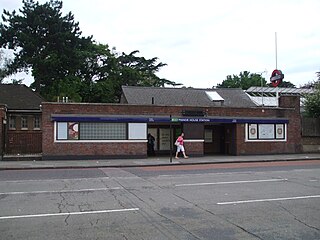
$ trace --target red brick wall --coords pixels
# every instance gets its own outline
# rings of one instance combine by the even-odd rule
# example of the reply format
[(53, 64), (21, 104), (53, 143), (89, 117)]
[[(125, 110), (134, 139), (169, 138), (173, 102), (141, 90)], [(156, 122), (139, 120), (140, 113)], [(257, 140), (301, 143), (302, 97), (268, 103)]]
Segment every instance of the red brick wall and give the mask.
[(7, 140), (6, 153), (9, 154), (30, 154), (41, 153), (42, 151), (42, 133), (40, 130), (36, 131), (27, 130), (25, 131), (8, 131), (7, 136)]
[(185, 141), (184, 144), (185, 151), (187, 155), (196, 156), (203, 156), (204, 154), (204, 143), (202, 142), (191, 142)]
[(64, 159), (88, 159), (111, 158), (123, 158), (128, 157), (134, 158), (143, 157), (147, 157), (147, 144), (145, 143), (92, 143), (51, 143), (43, 141), (43, 149), (45, 149), (43, 152), (43, 159), (57, 159), (55, 158)]
[[(44, 158), (58, 156), (109, 156), (114, 157), (119, 155), (133, 157), (146, 156), (147, 149), (146, 143), (54, 143), (54, 124), (51, 120), (51, 114), (79, 114), (124, 115), (146, 115), (181, 116), (182, 110), (202, 110), (207, 112), (210, 117), (214, 116), (231, 117), (251, 117), (274, 118), (280, 117), (289, 119), (287, 139), (288, 137), (288, 142), (261, 142), (257, 143), (249, 142), (245, 142), (245, 135), (244, 124), (234, 124), (233, 131), (236, 141), (233, 145), (230, 145), (232, 148), (229, 153), (238, 155), (243, 154), (259, 154), (282, 153), (290, 153), (301, 152), (301, 126), (299, 109), (297, 106), (300, 98), (288, 96), (284, 96), (280, 103), (280, 108), (228, 108), (220, 107), (208, 108), (177, 106), (159, 106), (153, 105), (144, 106), (120, 104), (84, 104), (62, 103), (44, 103), (42, 108), (43, 112), (42, 120), (43, 132), (43, 143), (42, 148)], [(203, 155), (203, 143), (198, 143), (190, 142), (185, 144), (187, 152), (197, 155)]]
[(282, 108), (276, 109), (264, 109), (260, 108), (253, 111), (248, 112), (248, 115), (252, 116), (267, 117), (281, 117), (288, 118), (289, 122), (287, 126), (287, 142), (245, 142), (245, 124), (237, 124), (237, 134), (236, 155), (251, 154), (268, 154), (291, 153), (298, 153), (302, 152), (301, 135), (300, 101), (298, 96), (282, 96), (279, 100), (279, 106)]

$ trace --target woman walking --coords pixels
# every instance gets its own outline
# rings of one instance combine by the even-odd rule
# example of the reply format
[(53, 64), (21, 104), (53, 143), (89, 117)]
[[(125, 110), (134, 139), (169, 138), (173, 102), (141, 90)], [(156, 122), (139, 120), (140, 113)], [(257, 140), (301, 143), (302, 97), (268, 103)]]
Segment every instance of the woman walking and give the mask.
[(184, 133), (180, 133), (182, 134), (177, 138), (175, 145), (176, 143), (177, 149), (175, 158), (178, 159), (179, 159), (178, 155), (180, 151), (181, 151), (184, 157), (184, 158), (188, 158), (189, 157), (185, 154), (184, 143)]

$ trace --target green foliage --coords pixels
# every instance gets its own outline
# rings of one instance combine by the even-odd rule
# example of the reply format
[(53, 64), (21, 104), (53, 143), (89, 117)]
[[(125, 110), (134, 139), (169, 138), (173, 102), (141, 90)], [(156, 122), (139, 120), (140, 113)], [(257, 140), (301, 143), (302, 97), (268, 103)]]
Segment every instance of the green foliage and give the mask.
[(110, 63), (106, 66), (109, 66), (110, 70), (108, 77), (105, 81), (111, 81), (113, 83), (108, 85), (113, 89), (115, 98), (113, 102), (119, 102), (121, 95), (121, 86), (125, 85), (128, 86), (146, 86), (163, 87), (167, 84), (168, 85), (180, 85), (166, 79), (160, 78), (156, 75), (160, 68), (167, 65), (162, 62), (158, 63), (158, 58), (146, 59), (142, 57), (135, 56), (140, 52), (136, 50), (129, 54), (123, 53), (115, 53), (114, 58), (109, 59)]
[[(287, 88), (295, 88), (296, 86), (292, 83), (288, 81), (282, 81), (278, 86), (278, 87)], [(273, 87), (273, 86), (270, 82), (268, 85), (269, 87)]]
[(318, 80), (314, 82), (314, 86), (315, 92), (312, 94), (306, 96), (304, 104), (307, 117), (320, 118), (320, 72), (317, 72)]
[(251, 73), (247, 71), (243, 71), (245, 72), (240, 72), (239, 76), (237, 75), (232, 75), (234, 76), (228, 75), (227, 77), (222, 83), (217, 85), (217, 88), (240, 88), (244, 90), (246, 90), (251, 87), (254, 86), (267, 86), (266, 80), (260, 74), (252, 73)]
[(6, 75), (11, 74), (31, 68), (34, 81), (31, 86), (46, 99), (56, 101), (57, 97), (67, 96), (73, 101), (96, 102), (119, 102), (121, 91), (121, 85), (151, 86), (178, 85), (174, 82), (160, 78), (155, 74), (166, 64), (159, 62), (157, 58), (148, 59), (136, 56), (138, 50), (129, 54), (112, 52), (107, 45), (95, 43), (91, 37), (82, 37), (78, 22), (75, 22), (73, 14), (70, 12), (63, 17), (62, 12), (62, 1), (54, 0), (41, 4), (32, 0), (22, 0), (23, 6), (19, 11), (19, 15), (16, 11), (10, 12), (4, 10), (0, 27), (0, 47), (15, 50), (14, 60), (7, 66)]
[(42, 89), (50, 88), (57, 81), (68, 79), (76, 74), (85, 58), (82, 54), (82, 50), (89, 44), (91, 44), (91, 38), (86, 38), (80, 37), (81, 33), (78, 24), (74, 21), (74, 17), (70, 12), (65, 16), (61, 15), (62, 1), (52, 0), (42, 5), (32, 0), (23, 0), (24, 5), (19, 15), (14, 11), (11, 13), (5, 10), (2, 16), (3, 22), (0, 26), (0, 33), (1, 35), (0, 46), (15, 50), (15, 57), (13, 61), (9, 66), (9, 73), (15, 73), (30, 67), (32, 68), (32, 74), (35, 80), (33, 85), (40, 94), (46, 95), (48, 91)]

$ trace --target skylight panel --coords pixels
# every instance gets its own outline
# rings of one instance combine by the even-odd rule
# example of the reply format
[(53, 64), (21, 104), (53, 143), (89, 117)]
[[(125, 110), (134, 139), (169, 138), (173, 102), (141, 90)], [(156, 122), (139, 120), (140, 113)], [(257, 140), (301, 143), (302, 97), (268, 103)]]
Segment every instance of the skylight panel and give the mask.
[(206, 91), (205, 93), (207, 94), (208, 98), (212, 101), (224, 101), (224, 99), (215, 91)]

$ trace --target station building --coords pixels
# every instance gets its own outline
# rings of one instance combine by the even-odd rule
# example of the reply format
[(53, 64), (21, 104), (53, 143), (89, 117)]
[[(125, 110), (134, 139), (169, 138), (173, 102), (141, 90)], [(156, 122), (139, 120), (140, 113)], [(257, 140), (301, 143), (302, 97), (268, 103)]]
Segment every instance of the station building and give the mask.
[(281, 95), (278, 100), (280, 104), (276, 107), (257, 106), (242, 89), (205, 89), (181, 88), (129, 87), (125, 85), (122, 89), (122, 95), (120, 104), (64, 103), (42, 102), (42, 159), (95, 159), (118, 158), (147, 158), (147, 134), (151, 133), (155, 138), (155, 151), (157, 155), (168, 155), (175, 150), (174, 141), (182, 131), (185, 135), (185, 146), (188, 156), (199, 156), (219, 154), (230, 155), (297, 153), (302, 152), (301, 139), (300, 101), (297, 95)]

